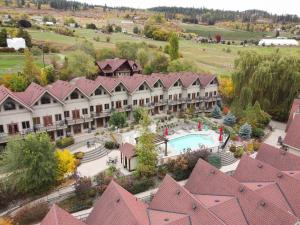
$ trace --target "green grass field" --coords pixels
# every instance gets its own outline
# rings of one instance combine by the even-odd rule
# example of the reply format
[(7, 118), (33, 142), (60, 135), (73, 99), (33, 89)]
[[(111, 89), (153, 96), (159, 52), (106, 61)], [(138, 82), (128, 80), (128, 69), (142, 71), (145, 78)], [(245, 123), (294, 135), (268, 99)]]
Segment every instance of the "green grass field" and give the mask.
[[(229, 74), (233, 72), (234, 66), (234, 61), (238, 56), (238, 52), (249, 50), (259, 51), (263, 53), (270, 53), (278, 48), (276, 47), (259, 47), (255, 46), (245, 47), (238, 45), (206, 44), (197, 43), (191, 40), (180, 40), (180, 52), (184, 57), (186, 59), (193, 61), (201, 70), (217, 74)], [(57, 46), (62, 52), (62, 54), (67, 54), (76, 43), (80, 40), (86, 39), (92, 42), (97, 50), (104, 47), (114, 48), (116, 43), (125, 41), (138, 42), (145, 42), (154, 45), (162, 47), (167, 43), (139, 37), (135, 37), (121, 33), (114, 33), (110, 35), (99, 33), (94, 30), (82, 29), (75, 29), (75, 37), (70, 37), (57, 34), (49, 31), (43, 32), (36, 30), (29, 30), (30, 33), (34, 41), (40, 41), (49, 42)], [(23, 57), (19, 54), (2, 54), (0, 57), (0, 74), (6, 73), (10, 71), (15, 72), (21, 69), (23, 64)], [(284, 47), (280, 47), (281, 54), (300, 54), (300, 48)], [(110, 36), (110, 42), (106, 42), (106, 36)], [(99, 37), (100, 41), (96, 42), (94, 38)], [(36, 58), (39, 64), (42, 62)], [(227, 48), (231, 50), (226, 51)]]

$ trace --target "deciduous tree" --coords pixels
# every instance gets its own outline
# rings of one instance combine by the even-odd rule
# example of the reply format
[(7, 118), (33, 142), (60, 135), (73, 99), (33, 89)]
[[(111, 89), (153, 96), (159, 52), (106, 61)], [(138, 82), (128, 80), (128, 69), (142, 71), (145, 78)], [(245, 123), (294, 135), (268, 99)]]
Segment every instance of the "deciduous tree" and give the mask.
[(69, 150), (65, 149), (63, 150), (57, 149), (55, 153), (58, 163), (57, 170), (57, 178), (59, 181), (64, 179), (65, 175), (71, 174), (75, 171), (76, 165), (76, 160), (74, 156)]

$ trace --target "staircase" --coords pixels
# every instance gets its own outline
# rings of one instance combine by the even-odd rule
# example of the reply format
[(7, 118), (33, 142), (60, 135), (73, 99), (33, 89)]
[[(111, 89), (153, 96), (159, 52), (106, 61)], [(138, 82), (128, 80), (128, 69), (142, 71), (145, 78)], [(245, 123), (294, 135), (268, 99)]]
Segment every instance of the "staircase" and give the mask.
[(86, 152), (82, 160), (81, 161), (82, 164), (85, 163), (93, 161), (103, 157), (104, 156), (108, 153), (107, 149), (106, 149), (102, 146), (101, 146), (97, 148), (88, 152)]
[(215, 154), (218, 155), (221, 159), (221, 165), (224, 166), (225, 166), (235, 163), (238, 159), (235, 158), (233, 154), (234, 153), (232, 153), (228, 151), (221, 151)]

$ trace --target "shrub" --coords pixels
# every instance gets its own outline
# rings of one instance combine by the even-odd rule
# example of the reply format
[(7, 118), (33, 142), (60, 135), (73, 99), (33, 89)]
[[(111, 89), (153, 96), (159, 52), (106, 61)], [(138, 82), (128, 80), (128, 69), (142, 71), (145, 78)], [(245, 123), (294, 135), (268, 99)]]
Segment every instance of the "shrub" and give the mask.
[(13, 218), (16, 223), (21, 225), (30, 224), (35, 224), (39, 222), (45, 217), (49, 210), (49, 208), (48, 204), (44, 202), (45, 203), (35, 203), (34, 205), (26, 206), (18, 211)]
[(235, 153), (237, 148), (235, 147), (237, 146), (231, 145), (229, 149), (230, 152)]
[(75, 185), (75, 192), (76, 196), (80, 199), (85, 199), (89, 193), (92, 187), (92, 185), (91, 178), (87, 177), (82, 177), (78, 179), (77, 178)]
[(245, 123), (245, 124), (241, 126), (239, 131), (239, 135), (242, 139), (247, 140), (251, 138), (252, 130), (251, 124), (250, 126), (248, 123)]
[(252, 130), (252, 137), (254, 138), (258, 138), (258, 139), (263, 137), (265, 134), (263, 129), (261, 128), (254, 127)]
[(35, 56), (38, 56), (42, 55), (42, 50), (38, 47), (37, 46), (33, 46), (31, 49), (31, 53)]
[(213, 118), (219, 119), (223, 116), (221, 116), (221, 111), (219, 106), (217, 104), (213, 109), (213, 110), (211, 114)]
[(234, 153), (234, 157), (237, 158), (241, 158), (244, 153), (244, 151), (243, 147), (238, 147)]
[(75, 155), (74, 156), (75, 158), (80, 160), (83, 159), (84, 155), (84, 152), (77, 152), (73, 154)]
[(253, 149), (254, 151), (258, 151), (260, 147), (260, 142), (256, 141), (253, 141)]
[(104, 145), (104, 147), (111, 150), (111, 149), (115, 149), (119, 148), (119, 144), (115, 142), (111, 141), (106, 141)]
[(219, 169), (219, 167), (220, 169), (222, 165), (221, 164), (221, 160), (220, 156), (216, 155), (210, 155), (208, 158), (208, 162), (215, 167)]
[(143, 177), (145, 178), (138, 178), (140, 179), (135, 178), (133, 181), (132, 186), (128, 189), (127, 189), (130, 193), (135, 194), (140, 193), (146, 191), (152, 187), (154, 186), (154, 182), (153, 178), (147, 178)]
[(56, 33), (67, 36), (74, 36), (74, 32), (71, 30), (67, 28), (63, 27), (57, 27), (59, 28), (55, 28), (54, 31)]
[(74, 144), (75, 141), (73, 137), (65, 137), (56, 141), (56, 146), (59, 148), (64, 148)]
[(93, 23), (88, 23), (90, 24), (86, 24), (86, 28), (89, 29), (97, 29), (97, 26)]
[(228, 113), (225, 117), (223, 123), (228, 126), (233, 126), (236, 122), (236, 118), (232, 113)]

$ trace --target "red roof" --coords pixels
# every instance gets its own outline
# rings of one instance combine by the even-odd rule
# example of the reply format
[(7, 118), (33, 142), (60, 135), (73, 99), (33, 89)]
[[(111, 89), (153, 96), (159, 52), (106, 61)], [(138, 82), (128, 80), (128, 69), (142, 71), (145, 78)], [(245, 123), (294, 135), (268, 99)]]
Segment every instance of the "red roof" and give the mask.
[(108, 73), (112, 73), (114, 72), (120, 67), (124, 64), (127, 64), (133, 72), (137, 72), (141, 70), (141, 68), (139, 64), (131, 60), (115, 58), (113, 59), (107, 59), (100, 61), (96, 62), (100, 70)]
[(299, 217), (300, 215), (300, 181), (263, 162), (252, 158), (248, 156), (244, 155), (240, 161), (238, 166), (235, 172), (234, 177), (240, 182), (255, 183), (259, 182), (263, 183), (267, 182), (270, 184), (257, 190), (258, 193), (261, 193), (261, 196), (267, 199), (275, 204)]
[[(247, 223), (253, 225), (262, 225), (295, 224), (298, 218), (286, 211), (280, 208), (267, 199), (261, 197), (253, 191), (233, 178), (224, 174), (203, 160), (199, 160), (190, 177), (185, 186), (191, 193), (203, 195), (214, 195), (231, 196), (235, 197)], [(226, 215), (226, 207), (221, 211), (220, 215)], [(255, 172), (249, 171), (246, 172), (250, 175)]]
[(300, 157), (297, 156), (293, 154), (283, 150), (264, 143), (262, 143), (256, 156), (256, 159), (264, 162), (280, 170), (285, 171), (289, 171), (300, 170)]
[(300, 112), (300, 99), (296, 98), (297, 99), (294, 99), (290, 112), (289, 117), (286, 128), (286, 132), (287, 131), (290, 125), (291, 124), (295, 113)]
[(42, 219), (41, 225), (86, 225), (86, 224), (75, 218), (67, 212), (56, 205), (54, 204), (43, 220)]
[(189, 216), (192, 224), (195, 225), (216, 225), (225, 224), (211, 212), (207, 209), (204, 206), (201, 202), (183, 187), (178, 184), (175, 180), (174, 180), (169, 176), (167, 174), (159, 188), (158, 192), (155, 194), (154, 198), (150, 204), (150, 209), (185, 214)]
[(295, 114), (293, 119), (291, 123), (288, 128), (285, 138), (283, 142), (283, 144), (293, 148), (300, 151), (300, 114)]
[(146, 209), (147, 209), (147, 205), (137, 199), (131, 194), (120, 186), (114, 181), (111, 181), (109, 185), (98, 201), (95, 204), (93, 209), (86, 222), (89, 225), (118, 225), (122, 224), (127, 225), (149, 225), (149, 221)]
[(135, 156), (136, 155), (135, 148), (132, 144), (128, 143), (123, 144), (120, 148), (120, 150), (122, 153), (123, 154), (128, 158), (130, 159), (131, 158)]
[(191, 225), (189, 218), (189, 216), (184, 214), (169, 212), (153, 210), (151, 210), (149, 208), (148, 213), (151, 225)]

